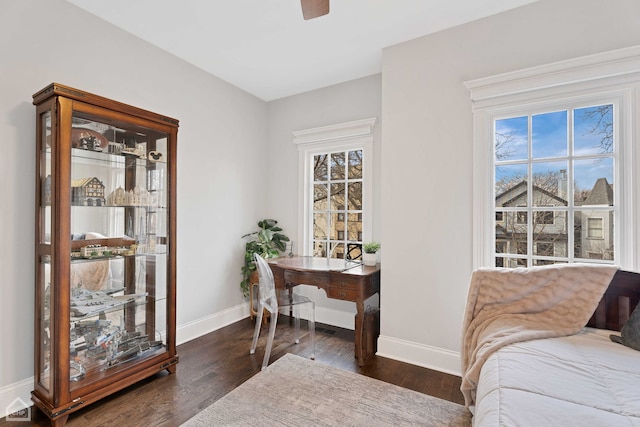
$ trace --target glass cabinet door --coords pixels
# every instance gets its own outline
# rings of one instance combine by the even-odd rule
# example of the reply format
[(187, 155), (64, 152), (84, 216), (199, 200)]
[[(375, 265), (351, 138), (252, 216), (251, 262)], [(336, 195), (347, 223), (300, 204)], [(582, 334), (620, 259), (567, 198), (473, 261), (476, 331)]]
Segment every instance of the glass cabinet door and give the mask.
[(53, 286), (51, 271), (51, 241), (52, 219), (51, 187), (52, 181), (52, 147), (54, 143), (52, 131), (52, 116), (50, 106), (44, 106), (39, 112), (37, 127), (39, 145), (38, 158), (39, 169), (38, 174), (39, 201), (37, 206), (38, 212), (36, 219), (39, 223), (37, 228), (40, 232), (36, 237), (37, 256), (36, 269), (36, 294), (38, 311), (36, 318), (36, 340), (39, 350), (36, 354), (36, 361), (37, 383), (49, 394), (51, 390), (51, 376), (52, 366), (51, 362), (52, 316), (51, 309), (53, 305), (51, 287)]
[(168, 134), (142, 126), (120, 123), (116, 120), (77, 111), (73, 112), (71, 134), (70, 218), (69, 327), (69, 345), (71, 390), (109, 375), (127, 365), (167, 351), (166, 341), (167, 325), (167, 275), (168, 259), (167, 152)]

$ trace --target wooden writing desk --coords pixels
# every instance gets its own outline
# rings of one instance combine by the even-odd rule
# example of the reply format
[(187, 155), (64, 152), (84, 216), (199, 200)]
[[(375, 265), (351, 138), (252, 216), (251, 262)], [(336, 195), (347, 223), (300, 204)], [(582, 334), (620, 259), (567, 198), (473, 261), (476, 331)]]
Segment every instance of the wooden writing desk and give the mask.
[(355, 356), (360, 366), (364, 365), (367, 356), (363, 350), (363, 326), (365, 310), (364, 301), (376, 293), (380, 294), (380, 266), (364, 266), (357, 262), (334, 259), (307, 257), (274, 258), (268, 261), (274, 276), (275, 285), (277, 289), (288, 289), (301, 284), (312, 285), (325, 290), (329, 298), (351, 301), (356, 303), (357, 311), (355, 325)]

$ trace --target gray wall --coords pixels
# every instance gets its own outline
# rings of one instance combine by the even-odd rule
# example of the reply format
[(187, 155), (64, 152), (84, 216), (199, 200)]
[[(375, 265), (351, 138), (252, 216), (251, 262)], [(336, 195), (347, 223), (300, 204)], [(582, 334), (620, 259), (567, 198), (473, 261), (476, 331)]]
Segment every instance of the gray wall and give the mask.
[(0, 175), (0, 334), (0, 409), (14, 399), (15, 387), (28, 392), (23, 398), (28, 400), (33, 372), (34, 204), (35, 156), (35, 108), (31, 103), (32, 94), (54, 81), (179, 119), (178, 146), (178, 340), (184, 340), (238, 319), (246, 310), (239, 288), (240, 272), (243, 249), (240, 236), (253, 229), (266, 198), (254, 182), (261, 182), (260, 161), (267, 153), (267, 104), (260, 100), (136, 38), (62, 0), (3, 0), (0, 6), (0, 140), (2, 144)]
[[(293, 143), (292, 132), (373, 117), (378, 118), (374, 128), (373, 157), (374, 189), (373, 194), (373, 211), (380, 212), (380, 185), (381, 179), (380, 168), (381, 130), (383, 125), (381, 118), (381, 76), (378, 74), (344, 83), (270, 102), (269, 107), (269, 164), (271, 168), (271, 179), (269, 189), (269, 211), (273, 213), (273, 217), (279, 220), (287, 233), (293, 240), (298, 240), (298, 205), (303, 202), (298, 200), (298, 149)], [(297, 290), (308, 294), (317, 304), (316, 313), (317, 321), (353, 329), (354, 325), (355, 303), (326, 299), (326, 293), (313, 287)], [(375, 214), (372, 232), (374, 240), (380, 238), (380, 216)], [(380, 254), (384, 255), (384, 247)]]
[(472, 265), (472, 118), (469, 94), (462, 83), (468, 80), (634, 45), (640, 43), (640, 2), (633, 0), (541, 0), (535, 3), (432, 35), (387, 48), (383, 51), (382, 90), (382, 239), (384, 247), (384, 263), (382, 273), (382, 316), (380, 352), (388, 356), (451, 372), (459, 372), (459, 357), (462, 317)]

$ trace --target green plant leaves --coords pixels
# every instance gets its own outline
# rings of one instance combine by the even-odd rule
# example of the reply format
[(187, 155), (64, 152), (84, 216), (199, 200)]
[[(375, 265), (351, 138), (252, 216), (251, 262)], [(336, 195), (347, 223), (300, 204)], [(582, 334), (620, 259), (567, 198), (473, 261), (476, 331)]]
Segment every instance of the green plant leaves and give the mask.
[(241, 284), (242, 293), (246, 298), (249, 294), (250, 278), (252, 272), (256, 269), (253, 258), (253, 254), (257, 253), (266, 258), (275, 258), (281, 255), (279, 254), (286, 249), (286, 242), (290, 240), (286, 235), (279, 233), (284, 230), (277, 226), (277, 221), (273, 219), (264, 219), (258, 222), (260, 230), (243, 235), (242, 238), (247, 238), (251, 237), (253, 240), (248, 241), (245, 246), (245, 251), (244, 264), (241, 269), (243, 277)]

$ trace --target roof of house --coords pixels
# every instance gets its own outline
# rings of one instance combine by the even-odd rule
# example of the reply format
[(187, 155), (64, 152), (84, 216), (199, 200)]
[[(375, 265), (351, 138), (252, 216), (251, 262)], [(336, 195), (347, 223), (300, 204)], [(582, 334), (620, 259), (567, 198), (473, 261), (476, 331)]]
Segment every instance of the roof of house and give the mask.
[[(510, 192), (514, 195), (502, 203), (502, 206), (509, 206), (516, 200), (520, 197), (527, 192), (527, 182), (528, 181), (524, 180), (519, 183), (508, 189), (502, 193), (496, 196), (496, 201), (502, 198)], [(567, 201), (564, 199), (538, 186), (534, 185), (533, 186), (534, 195), (537, 191), (538, 192), (558, 202), (562, 205), (567, 205)]]
[(608, 182), (606, 178), (598, 178), (595, 183), (592, 190), (584, 201), (582, 205), (604, 205), (613, 206), (613, 191), (612, 187)]
[(89, 184), (94, 180), (96, 180), (101, 184), (103, 183), (96, 177), (90, 177), (88, 178), (83, 178), (71, 181), (71, 186), (74, 187), (81, 187), (85, 186)]

